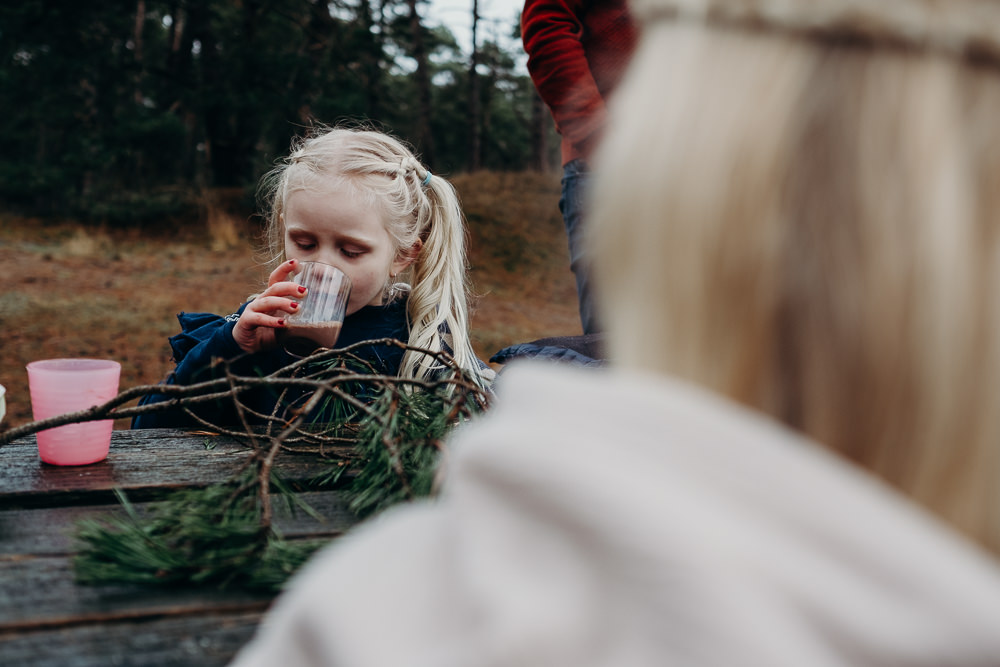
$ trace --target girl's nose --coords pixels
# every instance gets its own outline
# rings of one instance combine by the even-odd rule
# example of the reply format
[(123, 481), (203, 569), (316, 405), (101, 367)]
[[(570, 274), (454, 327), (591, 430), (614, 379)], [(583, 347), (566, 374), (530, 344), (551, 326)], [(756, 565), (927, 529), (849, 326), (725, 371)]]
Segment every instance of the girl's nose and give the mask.
[(339, 266), (338, 261), (336, 253), (331, 252), (329, 253), (321, 253), (316, 257), (314, 259), (319, 262), (333, 266), (343, 271), (343, 267)]

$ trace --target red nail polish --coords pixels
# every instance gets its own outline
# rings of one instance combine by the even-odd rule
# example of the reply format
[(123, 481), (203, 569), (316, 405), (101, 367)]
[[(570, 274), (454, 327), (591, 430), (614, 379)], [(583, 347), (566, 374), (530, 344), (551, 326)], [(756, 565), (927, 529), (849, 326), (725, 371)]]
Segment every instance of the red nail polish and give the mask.
[(306, 292), (306, 288), (302, 286), (299, 286), (298, 288), (298, 292), (301, 294), (303, 294)]
[(279, 319), (278, 321), (278, 325), (282, 327), (286, 326), (285, 325), (285, 320), (283, 319)]
[(291, 308), (293, 309), (297, 309), (299, 306), (299, 304), (295, 302), (291, 303)]

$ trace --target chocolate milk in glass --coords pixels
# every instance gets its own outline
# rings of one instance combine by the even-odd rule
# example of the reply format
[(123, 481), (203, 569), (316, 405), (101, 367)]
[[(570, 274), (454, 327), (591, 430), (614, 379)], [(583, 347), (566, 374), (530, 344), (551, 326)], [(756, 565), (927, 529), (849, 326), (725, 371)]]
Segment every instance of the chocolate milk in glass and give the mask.
[(319, 348), (333, 348), (339, 335), (343, 322), (333, 321), (331, 322), (297, 323), (289, 322), (286, 327), (277, 331), (278, 340), (291, 355), (306, 356)]
[(333, 348), (340, 333), (351, 291), (351, 281), (344, 273), (335, 267), (317, 262), (302, 262), (300, 271), (294, 281), (307, 288), (304, 298), (300, 301), (298, 310), (286, 318), (286, 326), (276, 330), (278, 341), (292, 356), (305, 357), (319, 348)]

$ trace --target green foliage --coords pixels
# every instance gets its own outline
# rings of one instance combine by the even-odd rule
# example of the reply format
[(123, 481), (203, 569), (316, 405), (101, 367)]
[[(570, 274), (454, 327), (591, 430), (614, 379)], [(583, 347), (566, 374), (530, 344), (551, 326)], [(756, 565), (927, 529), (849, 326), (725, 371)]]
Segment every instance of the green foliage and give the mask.
[(132, 226), (178, 218), (197, 219), (199, 203), (194, 198), (194, 194), (186, 191), (174, 189), (164, 189), (157, 191), (135, 191), (121, 190), (104, 194), (94, 198), (93, 202), (79, 207), (77, 214), (81, 220), (103, 222), (115, 226)]
[[(420, 145), (418, 95), (413, 75), (412, 37), (406, 2), (317, 3), (310, 0), (207, 0), (200, 2), (149, 0), (127, 6), (108, 0), (85, 2), (23, 0), (0, 6), (0, 203), (26, 214), (76, 215), (97, 221), (138, 224), (152, 216), (177, 213), (156, 194), (169, 190), (187, 193), (179, 201), (211, 187), (250, 188), (278, 156), (286, 154), (291, 137), (316, 120), (330, 125), (347, 120), (372, 122)], [(525, 73), (517, 70), (513, 56), (493, 42), (484, 44), (481, 53), (482, 165), (494, 169), (524, 169), (530, 166), (529, 123), (532, 87)], [(438, 26), (423, 32), (430, 63), (435, 173), (453, 173), (467, 167), (469, 64), (447, 29)], [(137, 7), (146, 10), (137, 23)]]
[(370, 516), (396, 503), (431, 495), (440, 460), (444, 451), (444, 439), (461, 409), (470, 414), (478, 411), (473, 401), (458, 405), (447, 393), (448, 385), (440, 385), (433, 391), (387, 391), (376, 402), (372, 415), (365, 420), (358, 436), (357, 451), (364, 464), (350, 485), (352, 496), (349, 507), (360, 516)]
[(272, 529), (262, 528), (259, 497), (245, 479), (200, 490), (181, 491), (153, 507), (147, 516), (142, 516), (121, 492), (117, 493), (127, 515), (123, 518), (82, 522), (77, 535), (80, 551), (74, 562), (77, 580), (85, 584), (109, 582), (164, 585), (181, 583), (214, 585), (221, 588), (237, 586), (252, 589), (275, 591), (322, 544), (315, 542), (289, 542)]

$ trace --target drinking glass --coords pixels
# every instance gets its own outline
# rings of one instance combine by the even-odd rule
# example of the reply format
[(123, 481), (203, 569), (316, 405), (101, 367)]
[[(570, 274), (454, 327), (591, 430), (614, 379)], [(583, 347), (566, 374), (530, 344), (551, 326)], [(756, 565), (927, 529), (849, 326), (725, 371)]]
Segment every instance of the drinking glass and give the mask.
[(286, 318), (286, 326), (278, 331), (278, 335), (287, 353), (297, 357), (305, 357), (320, 348), (332, 348), (336, 342), (342, 327), (351, 290), (351, 281), (343, 272), (333, 266), (318, 262), (301, 262), (301, 269), (294, 278), (294, 282), (306, 287), (307, 291), (296, 312)]

